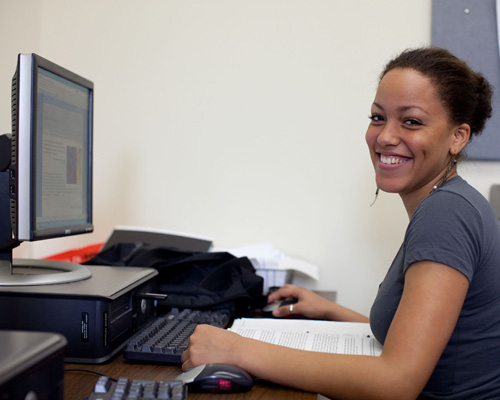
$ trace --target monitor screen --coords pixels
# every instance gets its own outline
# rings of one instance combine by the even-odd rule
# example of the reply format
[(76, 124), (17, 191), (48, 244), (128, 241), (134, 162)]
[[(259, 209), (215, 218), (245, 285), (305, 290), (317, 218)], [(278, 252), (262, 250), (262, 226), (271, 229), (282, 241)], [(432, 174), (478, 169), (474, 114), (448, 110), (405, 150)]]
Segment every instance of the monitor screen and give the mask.
[(35, 54), (19, 54), (17, 67), (12, 83), (12, 154), (10, 175), (11, 179), (11, 220), (13, 235), (18, 241), (31, 241), (92, 232), (92, 171), (93, 83)]

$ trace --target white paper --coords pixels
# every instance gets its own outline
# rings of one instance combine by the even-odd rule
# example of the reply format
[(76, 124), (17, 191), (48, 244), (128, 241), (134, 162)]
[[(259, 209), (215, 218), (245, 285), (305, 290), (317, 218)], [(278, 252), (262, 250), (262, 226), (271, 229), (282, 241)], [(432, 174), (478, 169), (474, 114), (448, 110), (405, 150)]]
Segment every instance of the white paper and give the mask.
[(248, 257), (254, 267), (258, 270), (262, 269), (269, 270), (283, 270), (298, 271), (312, 278), (317, 280), (319, 279), (318, 268), (316, 265), (302, 260), (285, 255), (273, 247), (272, 243), (266, 242), (239, 247), (227, 249), (228, 248), (215, 248), (211, 251), (226, 251), (237, 257)]
[(280, 261), (278, 265), (278, 269), (287, 270), (298, 271), (314, 279), (318, 280), (319, 278), (318, 267), (315, 265), (306, 261), (291, 257), (287, 256), (283, 256)]
[(328, 321), (293, 319), (242, 318), (235, 320), (230, 330), (242, 336), (259, 340), (270, 343), (297, 349), (321, 352), (343, 354), (378, 356), (382, 353), (382, 346), (374, 337), (368, 323), (357, 323)]

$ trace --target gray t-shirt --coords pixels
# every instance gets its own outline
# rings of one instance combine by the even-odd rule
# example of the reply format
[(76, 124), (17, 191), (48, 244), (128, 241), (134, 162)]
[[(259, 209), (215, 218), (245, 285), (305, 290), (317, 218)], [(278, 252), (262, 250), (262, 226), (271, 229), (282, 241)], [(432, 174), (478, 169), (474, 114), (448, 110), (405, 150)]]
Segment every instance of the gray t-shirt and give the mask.
[(455, 329), (421, 397), (427, 399), (487, 399), (500, 398), (500, 224), (494, 212), (485, 198), (460, 177), (455, 177), (444, 184), (420, 203), (410, 221), (401, 247), (380, 287), (370, 314), (370, 322), (373, 334), (383, 344), (402, 295), (406, 271), (413, 263), (424, 260), (430, 260), (447, 265), (463, 273), (471, 283)]

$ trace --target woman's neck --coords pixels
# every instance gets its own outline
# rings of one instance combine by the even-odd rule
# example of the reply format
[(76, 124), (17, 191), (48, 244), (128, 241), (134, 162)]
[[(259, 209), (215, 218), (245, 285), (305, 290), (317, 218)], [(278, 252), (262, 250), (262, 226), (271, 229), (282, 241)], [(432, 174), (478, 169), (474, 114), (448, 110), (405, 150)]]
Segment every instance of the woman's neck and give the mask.
[(457, 171), (454, 167), (447, 175), (445, 180), (442, 179), (435, 183), (431, 183), (417, 190), (407, 194), (399, 193), (410, 220), (418, 205), (422, 202), (421, 201), (436, 190), (446, 182), (451, 179), (457, 176)]

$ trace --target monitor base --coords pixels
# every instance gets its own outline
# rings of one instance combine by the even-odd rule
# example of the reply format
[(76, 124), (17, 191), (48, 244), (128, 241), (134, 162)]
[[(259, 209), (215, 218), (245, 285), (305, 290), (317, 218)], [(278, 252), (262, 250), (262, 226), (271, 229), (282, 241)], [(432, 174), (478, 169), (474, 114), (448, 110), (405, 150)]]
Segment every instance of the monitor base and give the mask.
[(12, 263), (5, 260), (0, 260), (0, 286), (26, 286), (49, 285), (74, 282), (90, 278), (92, 274), (90, 270), (82, 265), (69, 262), (50, 260), (22, 259), (14, 259)]

